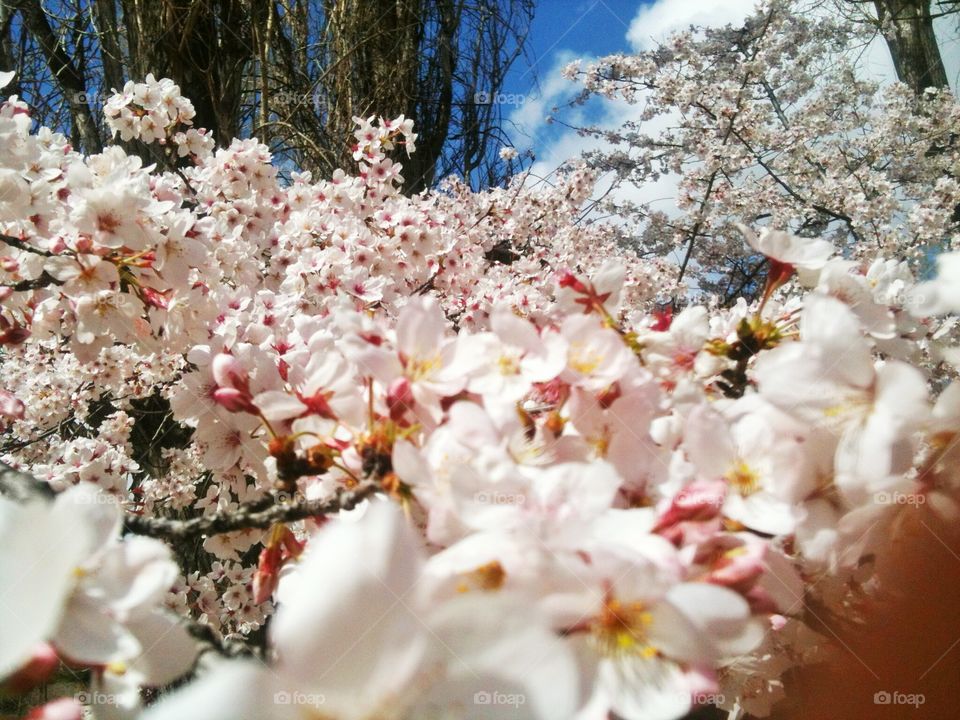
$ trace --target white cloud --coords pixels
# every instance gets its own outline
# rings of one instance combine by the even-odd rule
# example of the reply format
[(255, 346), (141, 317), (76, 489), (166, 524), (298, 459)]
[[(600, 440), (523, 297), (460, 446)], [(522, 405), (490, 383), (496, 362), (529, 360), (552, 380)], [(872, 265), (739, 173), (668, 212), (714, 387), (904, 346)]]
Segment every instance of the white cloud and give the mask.
[(692, 25), (713, 27), (740, 22), (755, 10), (755, 0), (660, 0), (652, 4), (641, 8), (631, 23), (627, 36), (632, 48), (637, 52), (653, 49), (658, 41), (662, 41), (673, 32), (685, 30)]

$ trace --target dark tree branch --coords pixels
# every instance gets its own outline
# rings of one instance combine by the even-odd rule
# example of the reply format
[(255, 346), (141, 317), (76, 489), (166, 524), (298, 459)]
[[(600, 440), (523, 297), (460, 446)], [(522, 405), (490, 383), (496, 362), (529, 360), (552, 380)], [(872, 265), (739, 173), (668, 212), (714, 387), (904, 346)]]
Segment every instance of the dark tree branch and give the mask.
[(373, 483), (366, 483), (350, 490), (342, 489), (332, 499), (284, 504), (276, 504), (263, 509), (240, 508), (236, 510), (220, 512), (208, 516), (181, 520), (161, 518), (152, 518), (130, 515), (125, 518), (125, 526), (131, 533), (175, 540), (220, 534), (239, 530), (255, 528), (266, 528), (278, 522), (288, 522), (327, 515), (356, 507), (361, 501), (375, 494), (380, 487)]
[(55, 278), (44, 271), (39, 277), (33, 280), (25, 280), (12, 284), (0, 284), (0, 287), (9, 288), (17, 292), (25, 292), (48, 287), (52, 285), (56, 286), (64, 284), (62, 281)]
[(24, 241), (5, 234), (0, 233), (0, 241), (10, 246), (23, 251), (41, 255), (47, 257), (54, 257), (56, 254), (31, 246)]

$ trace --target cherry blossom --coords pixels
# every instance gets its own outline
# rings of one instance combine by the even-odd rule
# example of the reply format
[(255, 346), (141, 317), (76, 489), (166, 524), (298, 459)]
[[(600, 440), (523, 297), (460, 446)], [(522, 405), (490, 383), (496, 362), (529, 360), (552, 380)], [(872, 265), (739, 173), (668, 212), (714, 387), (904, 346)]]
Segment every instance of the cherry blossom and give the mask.
[[(61, 135), (31, 125), (28, 107), (14, 97), (0, 105), (0, 416), (3, 495), (0, 500), (0, 607), (13, 622), (0, 624), (0, 680), (7, 691), (65, 661), (89, 669), (93, 688), (115, 699), (97, 717), (426, 717), (502, 717), (504, 708), (475, 701), (486, 692), (513, 698), (511, 718), (680, 718), (711, 694), (728, 711), (771, 714), (795, 670), (829, 645), (825, 623), (892, 589), (883, 570), (922, 504), (937, 517), (952, 518), (960, 506), (955, 441), (960, 434), (955, 253), (939, 254), (936, 278), (924, 281), (917, 248), (947, 238), (960, 191), (946, 178), (953, 151), (933, 154), (910, 175), (896, 168), (920, 163), (911, 143), (953, 130), (960, 115), (945, 92), (911, 99), (899, 88), (858, 87), (872, 123), (860, 136), (845, 114), (836, 134), (860, 165), (847, 167), (833, 145), (808, 149), (824, 177), (804, 187), (804, 203), (755, 168), (754, 143), (777, 144), (786, 130), (756, 85), (729, 80), (745, 63), (711, 65), (703, 59), (727, 46), (725, 33), (677, 36), (670, 53), (608, 59), (586, 72), (589, 89), (636, 98), (636, 82), (651, 86), (653, 115), (678, 102), (703, 124), (721, 118), (743, 137), (723, 148), (698, 124), (677, 130), (683, 176), (681, 209), (702, 211), (650, 231), (650, 243), (698, 241), (689, 261), (702, 283), (682, 295), (678, 266), (623, 246), (624, 225), (583, 218), (598, 173), (574, 164), (547, 186), (520, 172), (504, 186), (476, 192), (455, 178), (413, 198), (401, 194), (402, 165), (417, 143), (410, 118), (359, 118), (352, 141), (355, 164), (324, 179), (293, 171), (257, 139), (214, 138), (192, 124), (193, 108), (169, 79), (131, 81), (107, 103), (107, 126), (160, 152), (150, 167), (118, 145), (84, 158)], [(773, 173), (812, 167), (802, 139), (826, 118), (824, 105), (774, 61), (795, 44), (808, 74), (818, 61), (804, 32), (851, 40), (840, 26), (768, 10), (770, 34), (759, 38), (768, 60), (750, 65), (797, 99), (783, 114), (797, 129)], [(730, 296), (710, 293), (727, 249), (756, 277)], [(68, 698), (34, 710), (37, 717), (78, 716)], [(159, 703), (142, 709), (142, 689), (161, 688)], [(869, 147), (897, 161), (883, 168), (864, 155)], [(643, 169), (651, 148), (631, 133)], [(34, 495), (21, 499), (15, 483), (30, 477)], [(825, 609), (815, 628), (803, 605)], [(720, 196), (701, 195), (711, 174)]]

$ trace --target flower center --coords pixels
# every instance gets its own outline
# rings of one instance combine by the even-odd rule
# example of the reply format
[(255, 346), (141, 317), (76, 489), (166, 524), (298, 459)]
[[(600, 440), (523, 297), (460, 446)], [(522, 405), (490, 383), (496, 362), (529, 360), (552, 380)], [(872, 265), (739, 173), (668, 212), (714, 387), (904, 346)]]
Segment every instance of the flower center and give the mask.
[(568, 364), (570, 368), (581, 374), (589, 374), (599, 367), (603, 359), (601, 354), (579, 342), (573, 342), (570, 347), (568, 359)]
[(742, 495), (745, 497), (758, 491), (760, 486), (759, 477), (744, 461), (738, 460), (728, 472), (724, 475), (724, 479)]
[(520, 370), (520, 364), (518, 358), (504, 354), (498, 358), (498, 367), (501, 374), (505, 376), (510, 376), (519, 374)]
[(411, 358), (407, 361), (405, 370), (408, 378), (412, 381), (417, 381), (427, 379), (437, 371), (442, 365), (442, 360), (439, 353), (428, 358)]
[(626, 654), (637, 655), (646, 658), (654, 658), (658, 653), (657, 648), (648, 642), (648, 631), (652, 621), (652, 615), (644, 604), (640, 602), (624, 603), (609, 595), (604, 601), (600, 613), (592, 622), (590, 627), (598, 652), (606, 657)]

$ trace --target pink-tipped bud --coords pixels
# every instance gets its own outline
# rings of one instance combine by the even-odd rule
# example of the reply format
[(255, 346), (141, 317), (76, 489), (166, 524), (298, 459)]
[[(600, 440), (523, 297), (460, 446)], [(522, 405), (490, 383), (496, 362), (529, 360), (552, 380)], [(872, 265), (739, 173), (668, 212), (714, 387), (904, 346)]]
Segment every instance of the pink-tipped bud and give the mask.
[(0, 687), (0, 691), (13, 694), (23, 694), (29, 692), (49, 679), (56, 671), (59, 665), (59, 659), (53, 647), (47, 643), (41, 643), (34, 650), (32, 655), (25, 665), (4, 681)]
[(25, 341), (30, 335), (29, 329), (21, 326), (15, 322), (11, 323), (6, 320), (3, 316), (0, 316), (0, 344), (18, 345)]
[(235, 356), (225, 353), (220, 353), (214, 357), (211, 366), (211, 370), (216, 383), (222, 388), (235, 388), (243, 390), (247, 389), (249, 380), (246, 372)]
[(660, 309), (654, 310), (653, 314), (653, 322), (650, 327), (651, 330), (661, 332), (668, 331), (672, 323), (673, 317), (672, 309), (669, 305)]
[(697, 481), (689, 485), (674, 496), (665, 512), (661, 515), (652, 532), (662, 533), (666, 530), (680, 523), (689, 522), (702, 522), (716, 518), (719, 514), (723, 504), (726, 492), (726, 484), (722, 481)]
[(587, 292), (587, 286), (572, 273), (568, 270), (564, 270), (559, 272), (557, 278), (558, 285), (562, 288), (569, 288), (578, 293), (583, 293)]
[(744, 543), (744, 544), (730, 548), (716, 560), (707, 577), (708, 582), (729, 587), (735, 590), (746, 592), (765, 571), (765, 563), (766, 543)]
[(282, 546), (274, 545), (263, 549), (260, 554), (258, 565), (253, 577), (253, 599), (256, 604), (261, 604), (271, 598), (278, 584), (280, 571), (282, 564)]
[(230, 412), (245, 412), (253, 414), (259, 414), (259, 411), (253, 403), (252, 398), (247, 392), (231, 387), (221, 387), (213, 392), (213, 400)]
[(173, 293), (172, 289), (167, 290), (162, 292), (147, 286), (141, 286), (141, 296), (143, 300), (147, 305), (166, 310), (169, 308), (170, 300)]

